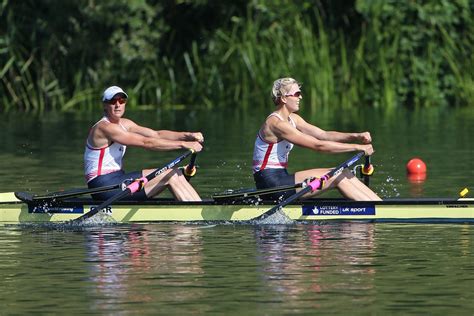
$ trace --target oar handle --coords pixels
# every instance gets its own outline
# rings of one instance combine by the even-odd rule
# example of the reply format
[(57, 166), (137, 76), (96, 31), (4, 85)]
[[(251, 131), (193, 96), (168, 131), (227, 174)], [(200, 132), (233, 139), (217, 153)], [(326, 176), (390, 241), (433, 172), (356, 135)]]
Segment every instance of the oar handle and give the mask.
[(190, 162), (185, 168), (184, 167), (183, 173), (188, 181), (192, 177), (196, 175), (197, 170), (195, 166), (196, 159), (197, 157), (197, 153), (195, 152), (191, 155)]
[(374, 168), (372, 164), (371, 163), (371, 156), (369, 155), (370, 156), (365, 156), (365, 160), (364, 164), (361, 169), (361, 175), (363, 175), (365, 185), (369, 186), (370, 181), (370, 177), (374, 172)]
[(127, 186), (128, 187), (126, 188), (130, 190), (130, 194), (134, 194), (134, 193), (139, 191), (148, 183), (148, 179), (146, 177), (142, 177), (142, 178), (137, 179)]

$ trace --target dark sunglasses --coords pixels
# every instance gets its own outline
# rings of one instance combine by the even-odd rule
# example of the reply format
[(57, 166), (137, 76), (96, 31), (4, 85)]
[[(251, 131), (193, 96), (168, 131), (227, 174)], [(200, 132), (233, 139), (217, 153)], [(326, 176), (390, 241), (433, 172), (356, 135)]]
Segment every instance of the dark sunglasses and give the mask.
[(119, 102), (119, 104), (123, 104), (126, 103), (127, 99), (122, 97), (118, 97), (120, 98), (114, 98), (110, 100), (106, 100), (106, 103), (113, 105), (117, 103), (115, 102)]
[(301, 91), (298, 91), (293, 94), (286, 94), (283, 96), (288, 97), (296, 97), (298, 98), (302, 95)]

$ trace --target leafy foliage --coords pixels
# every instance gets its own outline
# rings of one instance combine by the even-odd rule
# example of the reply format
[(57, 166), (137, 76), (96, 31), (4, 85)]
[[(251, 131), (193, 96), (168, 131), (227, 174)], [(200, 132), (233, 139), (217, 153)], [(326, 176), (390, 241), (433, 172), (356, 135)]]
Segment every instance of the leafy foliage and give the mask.
[(193, 0), (77, 0), (25, 0), (21, 1), (3, 0), (0, 5), (0, 97), (4, 109), (37, 110), (57, 109), (64, 110), (92, 108), (97, 105), (101, 91), (111, 84), (121, 85), (130, 93), (131, 107), (146, 104), (157, 106), (176, 103), (199, 104), (209, 107), (239, 104), (243, 106), (258, 103), (262, 106), (269, 104), (268, 92), (272, 83), (277, 77), (292, 76), (303, 82), (305, 95), (313, 107), (331, 105), (352, 106), (362, 104), (385, 107), (431, 105), (472, 104), (474, 94), (473, 75), (473, 2), (466, 0), (440, 1), (380, 0), (334, 1), (284, 0), (221, 1)]

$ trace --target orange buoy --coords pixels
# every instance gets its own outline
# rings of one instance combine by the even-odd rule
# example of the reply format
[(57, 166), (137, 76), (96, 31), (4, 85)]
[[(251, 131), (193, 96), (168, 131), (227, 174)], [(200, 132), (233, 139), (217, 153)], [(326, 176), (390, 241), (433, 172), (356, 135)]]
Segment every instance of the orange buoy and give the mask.
[(426, 174), (427, 168), (426, 169), (426, 164), (419, 158), (412, 158), (411, 161), (410, 159), (406, 165), (406, 167), (407, 173), (410, 175), (422, 174)]

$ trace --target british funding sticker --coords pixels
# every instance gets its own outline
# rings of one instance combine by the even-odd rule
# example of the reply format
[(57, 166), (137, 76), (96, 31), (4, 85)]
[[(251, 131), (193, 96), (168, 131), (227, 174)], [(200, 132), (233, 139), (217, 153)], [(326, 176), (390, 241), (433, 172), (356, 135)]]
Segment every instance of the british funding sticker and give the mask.
[(302, 210), (304, 215), (329, 216), (346, 216), (369, 215), (375, 215), (375, 205), (342, 206), (332, 205), (313, 205), (307, 204), (309, 205), (303, 205)]
[(65, 207), (59, 206), (35, 205), (37, 206), (32, 205), (28, 205), (29, 213), (45, 213), (66, 214), (80, 214), (84, 213), (84, 207), (82, 206)]

